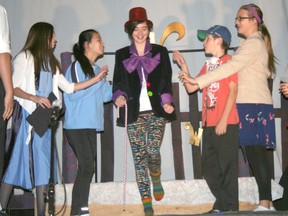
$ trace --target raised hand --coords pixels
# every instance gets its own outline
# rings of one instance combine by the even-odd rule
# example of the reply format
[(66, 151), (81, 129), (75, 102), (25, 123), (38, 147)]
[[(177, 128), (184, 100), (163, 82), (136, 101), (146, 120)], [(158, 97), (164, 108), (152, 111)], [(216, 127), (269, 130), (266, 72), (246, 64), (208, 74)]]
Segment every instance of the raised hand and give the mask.
[(173, 61), (176, 62), (181, 69), (181, 71), (187, 74), (189, 74), (189, 70), (184, 57), (183, 56), (180, 52), (176, 50), (177, 51), (173, 51)]
[(109, 69), (108, 70), (108, 65), (103, 66), (100, 70), (100, 71), (95, 77), (95, 78), (97, 81), (98, 83), (100, 81), (107, 76)]
[(188, 72), (188, 74), (182, 71), (181, 71), (178, 76), (178, 77), (180, 81), (185, 87), (185, 88), (188, 93), (192, 93), (199, 89), (199, 87), (197, 82), (194, 77), (193, 79)]
[(190, 76), (191, 75), (186, 73), (182, 71), (181, 71), (178, 76), (179, 79), (181, 83), (185, 84), (186, 83), (193, 85), (197, 85), (197, 83), (195, 79)]
[(173, 51), (173, 61), (175, 62), (182, 68), (183, 65), (186, 65), (186, 62), (182, 54), (177, 50)]

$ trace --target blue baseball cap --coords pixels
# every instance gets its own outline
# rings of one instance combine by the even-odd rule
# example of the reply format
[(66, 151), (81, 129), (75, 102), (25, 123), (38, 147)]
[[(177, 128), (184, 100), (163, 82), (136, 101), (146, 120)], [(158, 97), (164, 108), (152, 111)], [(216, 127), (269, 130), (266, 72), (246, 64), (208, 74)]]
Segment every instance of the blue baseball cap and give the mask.
[(220, 37), (225, 41), (228, 46), (230, 46), (231, 40), (231, 34), (229, 30), (225, 27), (220, 25), (215, 25), (213, 26), (207, 30), (199, 30), (197, 31), (197, 35), (201, 40), (205, 40), (207, 34), (211, 34), (216, 35)]

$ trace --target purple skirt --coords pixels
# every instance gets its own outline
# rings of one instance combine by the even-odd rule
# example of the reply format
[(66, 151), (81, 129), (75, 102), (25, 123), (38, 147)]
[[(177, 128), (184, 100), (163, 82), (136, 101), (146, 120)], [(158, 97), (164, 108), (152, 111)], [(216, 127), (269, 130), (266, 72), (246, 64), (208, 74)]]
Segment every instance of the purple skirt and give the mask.
[(244, 146), (259, 145), (265, 146), (267, 148), (276, 148), (275, 123), (275, 118), (273, 105), (267, 104), (237, 104), (237, 107), (240, 121), (239, 128), (239, 142), (240, 146)]

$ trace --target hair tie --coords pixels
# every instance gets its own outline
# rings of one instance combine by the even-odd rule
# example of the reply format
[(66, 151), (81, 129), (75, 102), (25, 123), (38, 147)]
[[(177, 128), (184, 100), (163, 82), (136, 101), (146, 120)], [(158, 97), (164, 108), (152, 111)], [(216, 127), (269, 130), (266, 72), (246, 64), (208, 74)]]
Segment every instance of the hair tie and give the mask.
[(256, 19), (260, 25), (261, 23), (262, 25), (262, 20), (261, 19), (256, 12), (254, 8), (250, 3), (248, 6), (248, 7), (250, 11)]

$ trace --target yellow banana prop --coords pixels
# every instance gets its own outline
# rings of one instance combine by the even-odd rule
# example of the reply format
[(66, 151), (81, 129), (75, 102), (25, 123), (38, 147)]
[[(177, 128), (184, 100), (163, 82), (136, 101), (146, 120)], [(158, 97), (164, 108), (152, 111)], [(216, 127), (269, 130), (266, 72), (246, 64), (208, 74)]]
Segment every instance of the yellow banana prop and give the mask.
[(162, 45), (163, 45), (165, 41), (168, 37), (170, 34), (175, 32), (178, 33), (178, 37), (177, 41), (183, 38), (185, 34), (185, 28), (183, 24), (179, 22), (174, 22), (170, 24), (165, 28), (165, 29), (163, 33), (159, 44)]

